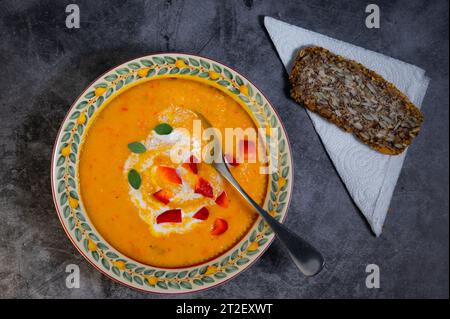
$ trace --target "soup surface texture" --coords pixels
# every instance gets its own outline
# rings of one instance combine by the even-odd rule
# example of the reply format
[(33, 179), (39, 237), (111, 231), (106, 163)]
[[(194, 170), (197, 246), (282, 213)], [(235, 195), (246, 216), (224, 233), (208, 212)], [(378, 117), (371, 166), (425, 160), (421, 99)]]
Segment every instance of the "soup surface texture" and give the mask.
[[(198, 119), (196, 112), (200, 113), (224, 135), (225, 128), (256, 128), (254, 122), (239, 103), (218, 89), (196, 81), (176, 78), (166, 78), (146, 82), (133, 87), (115, 97), (100, 111), (88, 129), (81, 149), (79, 167), (79, 180), (82, 200), (87, 214), (101, 235), (120, 252), (137, 261), (159, 267), (181, 267), (193, 265), (209, 260), (231, 248), (253, 225), (256, 214), (232, 187), (209, 165), (202, 161), (198, 163), (194, 151), (207, 142), (188, 138), (193, 132), (193, 120)], [(261, 164), (258, 158), (255, 163), (244, 162), (230, 168), (238, 182), (260, 205), (265, 200), (268, 176), (260, 173)], [(185, 140), (190, 148), (178, 152), (178, 162), (174, 161), (171, 153), (177, 143), (183, 145)]]

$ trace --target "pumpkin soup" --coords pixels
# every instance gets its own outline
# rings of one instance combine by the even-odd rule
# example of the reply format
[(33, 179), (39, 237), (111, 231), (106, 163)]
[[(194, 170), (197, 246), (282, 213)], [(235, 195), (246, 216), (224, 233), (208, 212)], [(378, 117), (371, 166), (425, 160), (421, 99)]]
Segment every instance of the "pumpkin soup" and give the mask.
[[(250, 228), (257, 216), (236, 191), (215, 170), (212, 166), (198, 159), (198, 151), (206, 142), (192, 137), (192, 123), (197, 117), (196, 112), (201, 113), (221, 132), (228, 128), (256, 128), (254, 123), (243, 107), (232, 98), (218, 89), (199, 82), (176, 78), (168, 78), (149, 81), (131, 88), (111, 100), (96, 117), (86, 133), (80, 154), (79, 177), (81, 194), (86, 211), (96, 228), (109, 243), (122, 253), (140, 262), (159, 267), (180, 267), (194, 265), (213, 258), (231, 248)], [(261, 163), (258, 159), (254, 162), (232, 163), (231, 171), (243, 188), (260, 204), (264, 202), (267, 186), (267, 175), (260, 174)], [(252, 141), (238, 141), (244, 153), (256, 151)], [(174, 161), (174, 149), (178, 159)]]

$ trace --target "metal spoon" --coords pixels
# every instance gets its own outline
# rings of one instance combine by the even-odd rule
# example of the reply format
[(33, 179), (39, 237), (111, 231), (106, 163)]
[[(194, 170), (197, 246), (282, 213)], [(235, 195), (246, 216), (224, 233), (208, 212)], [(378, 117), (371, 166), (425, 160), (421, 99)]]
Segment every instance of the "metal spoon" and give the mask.
[[(227, 165), (220, 146), (217, 142), (215, 150), (220, 150), (221, 156), (221, 161), (213, 161), (213, 165), (218, 172), (250, 203), (272, 229), (275, 234), (287, 250), (294, 263), (303, 274), (307, 276), (314, 276), (322, 270), (324, 263), (324, 259), (320, 252), (309, 243), (272, 217), (269, 213), (258, 205), (242, 188), (232, 175)], [(201, 114), (195, 112), (207, 127), (212, 127), (208, 120)], [(217, 140), (216, 136), (213, 137)]]

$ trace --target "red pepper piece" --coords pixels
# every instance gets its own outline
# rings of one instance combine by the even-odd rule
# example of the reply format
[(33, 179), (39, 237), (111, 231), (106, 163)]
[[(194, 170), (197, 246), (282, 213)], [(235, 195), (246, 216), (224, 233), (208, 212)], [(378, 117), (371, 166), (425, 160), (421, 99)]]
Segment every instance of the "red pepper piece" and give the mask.
[(224, 191), (217, 197), (216, 202), (219, 206), (226, 208), (228, 207), (229, 201), (227, 195), (225, 191)]
[(227, 154), (225, 154), (224, 159), (225, 157), (225, 162), (230, 165), (234, 167), (240, 166), (239, 165), (239, 164), (235, 157), (231, 155)]
[(256, 153), (256, 146), (254, 142), (246, 139), (240, 142), (240, 149), (243, 155), (243, 158), (246, 160), (252, 155)]
[(211, 185), (208, 181), (201, 177), (199, 177), (195, 186), (195, 193), (201, 194), (202, 195), (206, 197), (212, 198), (213, 196), (213, 190)]
[(168, 167), (164, 166), (158, 166), (157, 171), (158, 176), (165, 180), (166, 181), (171, 182), (177, 184), (182, 184), (182, 181), (177, 172), (175, 168)]
[(221, 234), (228, 230), (228, 224), (226, 220), (219, 218), (217, 218), (214, 223), (213, 228), (211, 232), (211, 234), (216, 236)]
[(153, 194), (154, 197), (161, 202), (165, 204), (168, 204), (173, 196), (174, 196), (174, 193), (169, 190), (163, 189), (161, 189)]
[(206, 220), (209, 216), (209, 212), (207, 208), (205, 207), (203, 207), (193, 215), (193, 219), (194, 218), (201, 220)]
[(182, 166), (188, 170), (189, 170), (193, 173), (196, 174), (198, 173), (198, 169), (197, 164), (198, 162), (194, 155), (191, 155), (188, 161), (188, 162), (182, 164)]
[(168, 210), (157, 216), (156, 220), (157, 224), (164, 223), (169, 223), (167, 222), (174, 223), (179, 223), (183, 220), (182, 219), (181, 209), (171, 209), (173, 210)]

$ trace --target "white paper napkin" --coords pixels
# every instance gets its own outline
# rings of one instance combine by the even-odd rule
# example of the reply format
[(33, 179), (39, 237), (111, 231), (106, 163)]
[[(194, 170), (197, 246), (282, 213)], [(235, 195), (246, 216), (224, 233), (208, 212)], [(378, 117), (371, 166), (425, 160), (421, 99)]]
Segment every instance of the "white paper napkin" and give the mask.
[[(406, 149), (401, 155), (393, 156), (380, 154), (359, 141), (352, 135), (347, 133), (315, 114), (307, 110), (310, 118), (340, 176), (354, 201), (368, 221), (373, 231), (378, 237), (381, 233), (394, 189), (406, 155)], [(378, 53), (301, 28), (280, 21), (269, 17), (265, 17), (265, 26), (277, 50), (280, 57), (288, 72), (291, 70), (291, 64), (299, 48), (314, 45), (323, 47), (335, 53), (359, 62), (378, 73), (408, 96), (415, 105), (420, 107), (428, 87), (429, 79), (425, 75), (425, 71), (417, 67)]]

